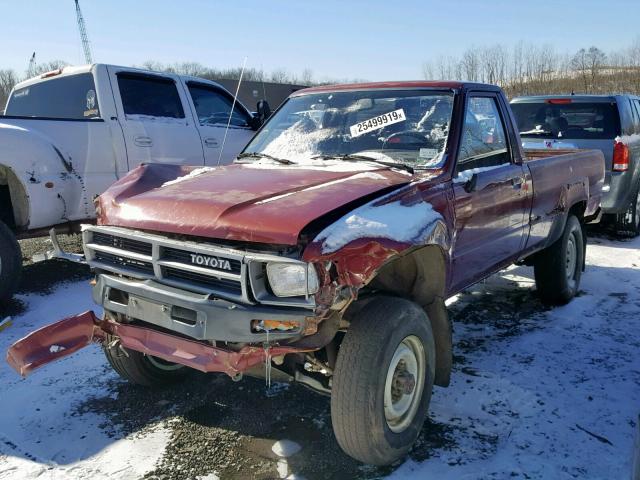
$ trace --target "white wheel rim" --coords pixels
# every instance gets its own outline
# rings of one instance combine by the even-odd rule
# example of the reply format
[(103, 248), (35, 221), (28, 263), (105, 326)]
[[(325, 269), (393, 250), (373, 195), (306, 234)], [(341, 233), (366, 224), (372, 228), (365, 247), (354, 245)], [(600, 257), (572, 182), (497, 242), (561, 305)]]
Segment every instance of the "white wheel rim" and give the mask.
[(640, 227), (640, 192), (639, 192), (636, 199), (636, 203), (635, 210), (634, 214), (635, 214), (634, 220), (636, 228)]
[(566, 277), (571, 285), (574, 280), (577, 262), (577, 247), (576, 243), (575, 234), (571, 233), (568, 239), (567, 245), (566, 256)]
[(415, 336), (408, 336), (398, 345), (387, 370), (384, 393), (384, 411), (387, 424), (392, 432), (399, 433), (403, 431), (412, 423), (420, 404), (424, 387), (426, 367), (426, 358), (423, 345), (419, 338)]
[(173, 371), (178, 370), (185, 367), (184, 365), (173, 363), (167, 362), (158, 358), (154, 357), (150, 355), (145, 355), (151, 365), (160, 370), (167, 371)]

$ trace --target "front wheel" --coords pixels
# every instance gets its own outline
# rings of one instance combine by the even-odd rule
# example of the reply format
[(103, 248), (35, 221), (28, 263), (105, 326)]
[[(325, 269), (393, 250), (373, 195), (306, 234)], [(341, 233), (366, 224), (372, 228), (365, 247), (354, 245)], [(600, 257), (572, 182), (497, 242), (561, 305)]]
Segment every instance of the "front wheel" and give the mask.
[(543, 302), (552, 305), (560, 305), (568, 303), (578, 292), (584, 262), (585, 242), (582, 226), (577, 218), (573, 215), (569, 215), (562, 236), (550, 246), (537, 254), (534, 266), (535, 281), (538, 293)]
[(340, 347), (333, 379), (331, 403), (331, 413), (334, 432), (341, 447), (347, 454), (362, 462), (377, 465), (388, 465), (406, 454), (417, 439), (427, 414), (435, 375), (435, 344), (429, 319), (421, 308), (408, 300), (392, 297), (380, 297), (367, 304), (353, 319)]
[(166, 361), (162, 359), (144, 354), (133, 350), (127, 349), (119, 345), (112, 346), (106, 345), (104, 347), (105, 356), (114, 370), (123, 378), (134, 384), (150, 387), (160, 387), (170, 385), (183, 380), (187, 373), (188, 368), (184, 366)]
[(9, 299), (19, 284), (22, 270), (22, 258), (20, 248), (13, 232), (9, 229), (7, 225), (0, 221), (0, 304)]

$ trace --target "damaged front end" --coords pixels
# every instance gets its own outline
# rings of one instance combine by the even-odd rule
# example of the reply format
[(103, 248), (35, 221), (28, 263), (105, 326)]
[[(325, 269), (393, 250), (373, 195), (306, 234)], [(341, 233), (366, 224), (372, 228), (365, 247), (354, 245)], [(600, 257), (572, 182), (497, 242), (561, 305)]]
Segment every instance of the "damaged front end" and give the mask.
[(225, 373), (233, 378), (254, 366), (265, 362), (268, 358), (293, 353), (303, 353), (311, 349), (282, 346), (268, 346), (264, 348), (256, 346), (245, 346), (236, 351), (135, 325), (120, 323), (110, 319), (100, 319), (90, 310), (46, 326), (26, 336), (11, 346), (7, 353), (7, 362), (21, 375), (25, 377), (38, 368), (69, 355), (93, 343), (116, 345), (173, 363), (184, 365), (203, 372), (218, 372)]

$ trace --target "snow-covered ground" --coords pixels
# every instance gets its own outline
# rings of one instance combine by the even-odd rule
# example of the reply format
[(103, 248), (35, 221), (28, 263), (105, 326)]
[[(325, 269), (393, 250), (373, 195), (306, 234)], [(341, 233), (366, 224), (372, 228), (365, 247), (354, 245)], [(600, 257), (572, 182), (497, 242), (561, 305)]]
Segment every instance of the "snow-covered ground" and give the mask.
[[(531, 268), (511, 268), (449, 301), (455, 325), (455, 370), (451, 387), (434, 391), (429, 420), (411, 456), (394, 471), (360, 468), (361, 477), (375, 477), (388, 473), (392, 479), (582, 478), (595, 479), (629, 479), (633, 444), (640, 404), (640, 239), (623, 243), (592, 237), (588, 251), (588, 267), (582, 281), (582, 294), (567, 306), (547, 310), (534, 297)], [(3, 361), (0, 366), (0, 480), (29, 478), (58, 479), (140, 478), (166, 460), (165, 454), (174, 432), (174, 418), (162, 416), (127, 434), (105, 414), (83, 406), (90, 397), (118, 403), (113, 385), (120, 384), (98, 348), (89, 347), (22, 380)], [(43, 324), (93, 307), (88, 283), (77, 282), (59, 286), (51, 295), (20, 295), (27, 311), (13, 319), (13, 325), (0, 333), (0, 351), (4, 352), (12, 342)], [(287, 473), (296, 473), (305, 454), (305, 443), (297, 439), (302, 451), (291, 455)], [(340, 478), (340, 472), (328, 472), (325, 465), (317, 470), (318, 478)], [(329, 429), (326, 416), (304, 428)], [(283, 465), (274, 459), (272, 475), (277, 476)], [(130, 405), (130, 414), (149, 405)], [(313, 469), (304, 469), (305, 478), (314, 478)], [(276, 434), (285, 440), (286, 430)], [(257, 400), (269, 406), (271, 400)]]

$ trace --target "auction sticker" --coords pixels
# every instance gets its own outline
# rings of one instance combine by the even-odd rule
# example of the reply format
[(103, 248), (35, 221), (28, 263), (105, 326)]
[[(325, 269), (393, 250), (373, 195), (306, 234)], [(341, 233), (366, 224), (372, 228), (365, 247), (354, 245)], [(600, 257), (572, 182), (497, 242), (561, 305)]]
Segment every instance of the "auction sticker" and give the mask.
[(355, 138), (371, 131), (377, 130), (389, 125), (405, 121), (406, 117), (403, 108), (371, 118), (350, 126), (350, 130), (351, 136)]

